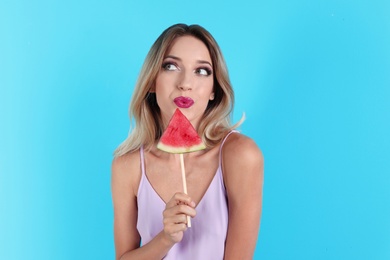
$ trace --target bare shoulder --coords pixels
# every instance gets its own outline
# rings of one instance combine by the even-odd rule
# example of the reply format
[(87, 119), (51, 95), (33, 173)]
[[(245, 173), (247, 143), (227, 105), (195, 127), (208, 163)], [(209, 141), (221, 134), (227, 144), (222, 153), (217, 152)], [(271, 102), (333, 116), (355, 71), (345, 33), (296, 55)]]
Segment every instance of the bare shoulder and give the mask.
[(253, 164), (251, 163), (263, 164), (263, 155), (260, 149), (256, 143), (251, 138), (240, 133), (232, 133), (226, 140), (224, 145), (222, 149), (223, 160), (225, 165), (234, 164), (243, 164), (248, 163)]
[(141, 176), (140, 161), (140, 157), (139, 150), (120, 156), (116, 157), (112, 160), (111, 173), (112, 171), (112, 186), (119, 185), (125, 185), (136, 194)]
[(136, 150), (136, 151), (122, 155), (123, 156), (114, 157), (113, 161), (112, 162), (112, 169), (116, 171), (122, 171), (125, 169), (131, 168), (134, 167), (139, 167), (140, 158), (139, 151), (140, 150)]
[(264, 161), (262, 153), (260, 149), (252, 139), (240, 133), (232, 133), (226, 140), (222, 150), (222, 167), (225, 185), (230, 194), (235, 194), (240, 193), (243, 187), (260, 190), (262, 186), (264, 170)]

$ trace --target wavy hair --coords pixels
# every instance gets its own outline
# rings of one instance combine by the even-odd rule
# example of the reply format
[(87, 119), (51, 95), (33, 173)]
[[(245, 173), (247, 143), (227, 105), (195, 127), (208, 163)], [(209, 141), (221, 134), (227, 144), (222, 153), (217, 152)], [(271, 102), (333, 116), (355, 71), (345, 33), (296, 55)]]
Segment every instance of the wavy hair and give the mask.
[(143, 145), (146, 149), (150, 149), (160, 138), (164, 130), (160, 110), (157, 104), (156, 98), (156, 94), (151, 91), (154, 87), (157, 76), (161, 69), (164, 57), (175, 39), (182, 36), (192, 36), (202, 41), (208, 49), (212, 61), (214, 82), (213, 90), (215, 94), (214, 100), (210, 100), (201, 120), (197, 130), (207, 147), (212, 147), (219, 143), (229, 131), (239, 126), (244, 118), (234, 125), (231, 124), (231, 115), (233, 110), (234, 98), (234, 93), (230, 81), (226, 64), (220, 49), (217, 43), (211, 34), (205, 29), (198, 25), (175, 24), (164, 30), (154, 43), (147, 55), (139, 75), (130, 104), (129, 114), (131, 123), (130, 132), (127, 138), (119, 146), (114, 152), (114, 156), (120, 156), (138, 149)]

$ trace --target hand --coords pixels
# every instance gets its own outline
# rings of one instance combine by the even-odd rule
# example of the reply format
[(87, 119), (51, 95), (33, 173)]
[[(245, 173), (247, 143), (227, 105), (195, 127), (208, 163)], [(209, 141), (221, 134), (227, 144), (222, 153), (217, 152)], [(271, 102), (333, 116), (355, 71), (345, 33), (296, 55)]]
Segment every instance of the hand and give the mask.
[(195, 208), (195, 204), (192, 200), (187, 194), (181, 193), (176, 193), (170, 200), (166, 205), (163, 215), (164, 233), (168, 240), (174, 243), (180, 242), (182, 240), (184, 232), (187, 228), (187, 216), (194, 217), (196, 214)]

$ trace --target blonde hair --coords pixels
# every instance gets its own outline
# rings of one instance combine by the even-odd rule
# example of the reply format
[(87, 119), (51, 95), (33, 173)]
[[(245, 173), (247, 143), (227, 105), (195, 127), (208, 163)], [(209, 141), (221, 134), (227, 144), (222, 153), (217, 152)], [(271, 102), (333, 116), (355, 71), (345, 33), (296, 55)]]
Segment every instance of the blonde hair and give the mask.
[(120, 156), (138, 149), (143, 145), (146, 149), (150, 149), (160, 138), (164, 130), (160, 110), (157, 104), (155, 93), (150, 92), (153, 88), (158, 74), (161, 69), (164, 57), (175, 39), (182, 36), (192, 36), (202, 41), (207, 47), (209, 51), (213, 66), (214, 90), (215, 96), (213, 100), (210, 100), (199, 126), (197, 130), (207, 147), (211, 147), (220, 142), (227, 133), (238, 126), (243, 121), (243, 117), (236, 125), (231, 125), (231, 114), (233, 110), (234, 98), (234, 93), (230, 81), (226, 64), (220, 49), (217, 43), (211, 34), (205, 29), (198, 25), (175, 24), (167, 29), (157, 38), (146, 57), (133, 93), (129, 111), (130, 121), (135, 123), (130, 129), (131, 131), (126, 139), (114, 152), (114, 156)]

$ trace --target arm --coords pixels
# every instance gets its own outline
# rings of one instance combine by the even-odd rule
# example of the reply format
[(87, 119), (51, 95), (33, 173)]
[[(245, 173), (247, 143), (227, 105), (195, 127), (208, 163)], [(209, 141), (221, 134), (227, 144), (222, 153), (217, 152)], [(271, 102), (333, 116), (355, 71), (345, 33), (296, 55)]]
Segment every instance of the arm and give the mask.
[(229, 218), (228, 231), (225, 250), (225, 259), (252, 259), (256, 245), (259, 230), (262, 205), (263, 175), (263, 157), (261, 152), (257, 146), (251, 139), (240, 134), (232, 134), (227, 140), (223, 148), (223, 168), (225, 184), (227, 191), (229, 211)]
[(181, 240), (182, 232), (186, 230), (186, 224), (181, 221), (186, 221), (186, 214), (191, 216), (195, 215), (194, 205), (191, 199), (185, 194), (175, 194), (171, 201), (167, 203), (166, 209), (164, 212), (164, 230), (159, 233), (152, 241), (140, 247), (141, 239), (136, 227), (137, 223), (137, 191), (141, 176), (139, 164), (140, 159), (138, 153), (135, 153), (114, 159), (112, 165), (112, 178), (111, 182), (112, 190), (112, 196), (114, 208), (114, 234), (116, 258), (121, 260), (130, 259), (162, 259), (179, 238)]

